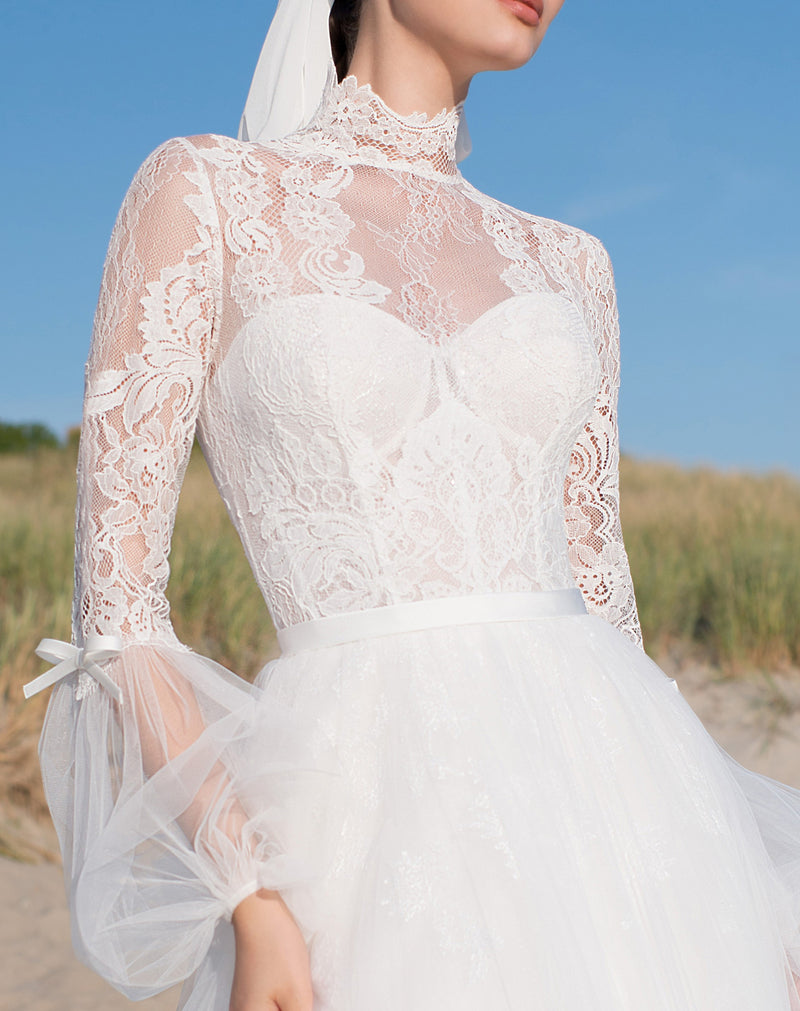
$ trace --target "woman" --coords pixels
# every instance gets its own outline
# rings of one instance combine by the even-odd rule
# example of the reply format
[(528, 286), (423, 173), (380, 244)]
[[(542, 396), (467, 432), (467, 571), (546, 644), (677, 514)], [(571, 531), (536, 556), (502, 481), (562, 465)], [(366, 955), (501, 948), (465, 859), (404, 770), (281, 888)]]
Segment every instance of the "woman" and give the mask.
[[(456, 164), (469, 148), (463, 103), (475, 72), (518, 67), (531, 58), (560, 7), (560, 0), (367, 0), (333, 5), (329, 46), (327, 0), (282, 0), (262, 54), (238, 139), (208, 135), (168, 140), (147, 158), (130, 186), (111, 237), (89, 357), (80, 453), (73, 644), (41, 644), (41, 654), (63, 663), (28, 690), (57, 681), (40, 745), (48, 799), (62, 839), (77, 953), (123, 992), (138, 999), (186, 978), (180, 1007), (210, 1011), (413, 1011), (486, 1008), (616, 1011), (800, 1010), (800, 792), (739, 766), (709, 735), (669, 678), (644, 653), (619, 522), (617, 421), (619, 342), (613, 275), (604, 245), (580, 229), (511, 208), (471, 187)], [(174, 638), (165, 595), (170, 537), (179, 489), (195, 431), (269, 607), (283, 653), (261, 670), (254, 688)]]

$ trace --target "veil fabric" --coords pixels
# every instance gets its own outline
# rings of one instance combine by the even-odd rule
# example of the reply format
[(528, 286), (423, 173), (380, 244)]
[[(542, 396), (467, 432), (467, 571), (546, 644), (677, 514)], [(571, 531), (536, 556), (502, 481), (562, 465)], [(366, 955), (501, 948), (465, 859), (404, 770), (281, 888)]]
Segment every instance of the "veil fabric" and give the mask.
[[(328, 81), (337, 77), (330, 44), (329, 17), (334, 0), (279, 0), (259, 56), (241, 119), (237, 136), (239, 140), (263, 142), (283, 137), (306, 125), (317, 109)], [(471, 142), (465, 116), (462, 109), (456, 141), (456, 161), (462, 161), (471, 151)]]

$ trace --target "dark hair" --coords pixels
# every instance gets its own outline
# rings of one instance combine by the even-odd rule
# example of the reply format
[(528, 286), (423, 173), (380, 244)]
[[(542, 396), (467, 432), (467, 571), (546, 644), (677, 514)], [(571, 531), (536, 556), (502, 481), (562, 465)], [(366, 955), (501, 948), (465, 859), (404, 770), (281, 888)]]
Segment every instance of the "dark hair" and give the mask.
[(354, 51), (359, 28), (362, 0), (334, 0), (329, 17), (329, 30), (332, 54), (339, 82), (346, 76)]

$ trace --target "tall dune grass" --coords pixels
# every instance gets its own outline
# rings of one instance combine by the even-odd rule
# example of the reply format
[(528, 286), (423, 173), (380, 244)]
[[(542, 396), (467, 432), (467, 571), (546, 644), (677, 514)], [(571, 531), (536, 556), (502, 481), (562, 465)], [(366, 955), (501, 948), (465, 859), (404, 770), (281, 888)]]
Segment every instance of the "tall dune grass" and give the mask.
[(623, 459), (621, 467), (622, 519), (646, 647), (657, 658), (674, 642), (688, 644), (733, 674), (748, 666), (780, 666), (800, 663), (800, 482), (780, 472), (759, 477), (741, 473), (723, 473), (707, 468), (684, 469), (664, 464), (644, 463)]
[[(750, 665), (800, 664), (800, 482), (778, 474), (762, 477), (693, 470), (623, 459), (621, 470), (623, 522), (647, 651), (656, 658), (677, 642), (689, 646), (734, 674)], [(48, 693), (25, 702), (20, 686), (47, 667), (33, 652), (41, 636), (70, 639), (76, 456), (74, 444), (62, 449), (41, 449), (30, 455), (0, 455), (0, 852), (24, 858), (47, 852), (47, 840), (35, 840), (30, 826), (47, 821), (35, 748)], [(274, 634), (264, 603), (199, 452), (195, 450), (185, 477), (173, 541), (169, 592), (175, 629), (181, 640), (249, 679), (276, 653)]]

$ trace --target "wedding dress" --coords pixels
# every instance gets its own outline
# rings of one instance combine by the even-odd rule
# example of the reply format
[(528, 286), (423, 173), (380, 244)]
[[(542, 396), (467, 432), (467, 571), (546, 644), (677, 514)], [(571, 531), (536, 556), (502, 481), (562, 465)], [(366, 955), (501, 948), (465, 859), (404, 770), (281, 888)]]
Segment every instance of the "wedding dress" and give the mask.
[[(312, 122), (287, 137), (261, 144), (212, 135), (168, 139), (145, 160), (127, 192), (110, 241), (88, 361), (79, 462), (73, 639), (51, 648), (61, 659), (40, 745), (47, 796), (61, 839), (77, 954), (123, 993), (141, 999), (184, 979), (182, 1009), (227, 1011), (234, 955), (230, 912), (254, 888), (280, 888), (308, 943), (317, 1011), (800, 1011), (792, 973), (800, 973), (800, 791), (742, 767), (709, 735), (672, 680), (644, 653), (618, 512), (618, 320), (611, 263), (602, 242), (578, 228), (520, 211), (480, 192), (461, 175), (453, 151), (462, 103), (435, 115), (395, 113), (371, 88), (352, 77), (329, 81)], [(284, 652), (263, 666), (254, 686), (175, 638), (165, 595), (169, 547), (179, 490), (195, 433), (251, 565)]]

